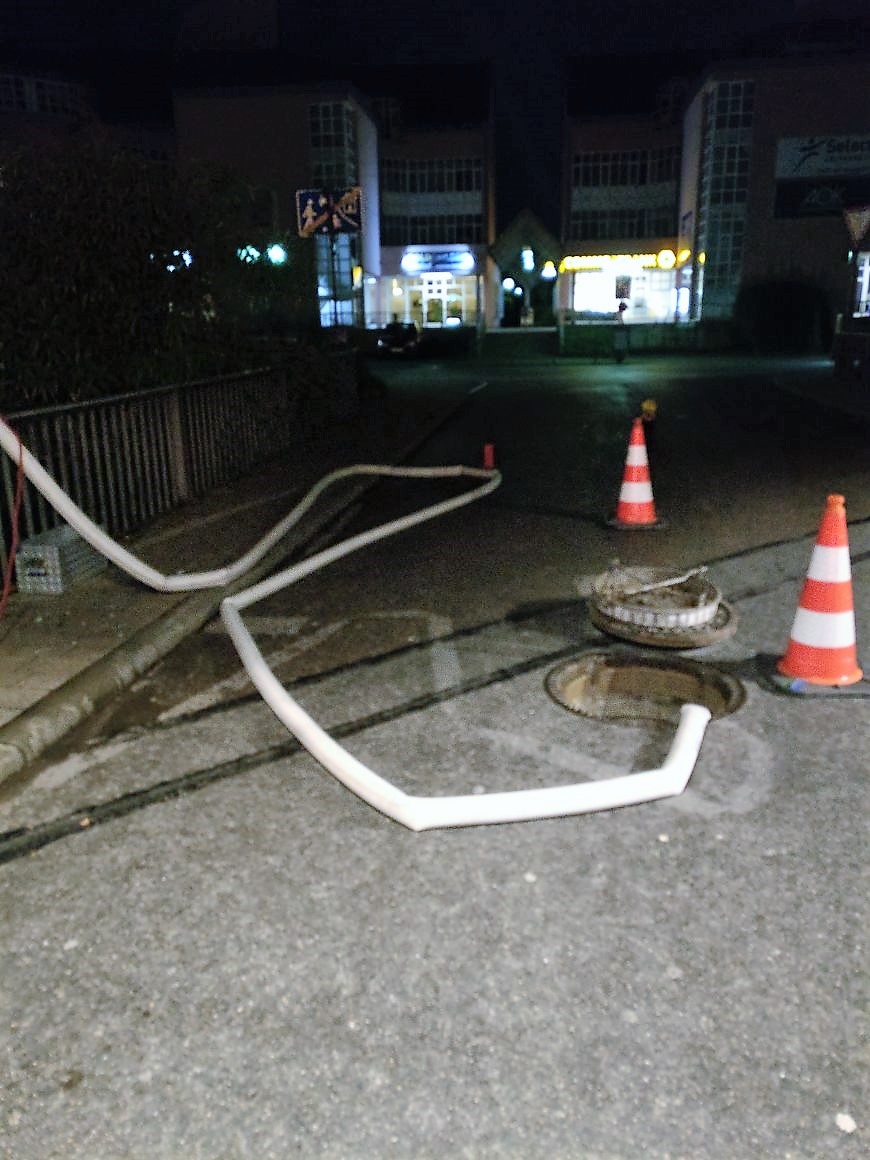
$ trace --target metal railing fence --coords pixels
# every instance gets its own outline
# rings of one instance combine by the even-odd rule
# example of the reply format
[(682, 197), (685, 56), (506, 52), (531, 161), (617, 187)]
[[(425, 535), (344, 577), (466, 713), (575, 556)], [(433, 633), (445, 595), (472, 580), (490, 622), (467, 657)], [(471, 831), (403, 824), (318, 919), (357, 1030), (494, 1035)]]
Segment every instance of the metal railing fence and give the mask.
[[(300, 401), (285, 369), (263, 369), (210, 381), (166, 387), (74, 404), (13, 413), (5, 418), (26, 446), (65, 491), (96, 522), (114, 536), (126, 534), (181, 503), (244, 474), (261, 461), (285, 450), (293, 440)], [(21, 540), (59, 525), (63, 521), (30, 481), (26, 481), (18, 526)], [(0, 570), (5, 569), (10, 546), (17, 466), (0, 450)]]

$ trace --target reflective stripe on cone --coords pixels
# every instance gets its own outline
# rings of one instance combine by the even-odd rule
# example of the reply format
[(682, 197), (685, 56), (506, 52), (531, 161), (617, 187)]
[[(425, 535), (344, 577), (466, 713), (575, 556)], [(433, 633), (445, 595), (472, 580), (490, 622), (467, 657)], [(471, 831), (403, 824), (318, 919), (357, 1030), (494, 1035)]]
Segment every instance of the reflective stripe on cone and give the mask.
[(642, 419), (636, 418), (633, 422), (631, 434), (627, 451), (622, 482), (614, 522), (621, 526), (650, 526), (659, 523), (654, 502)]
[(863, 674), (857, 662), (855, 623), (844, 496), (829, 495), (792, 628), (787, 650), (776, 666), (782, 675), (818, 685), (837, 686), (850, 685), (860, 680)]

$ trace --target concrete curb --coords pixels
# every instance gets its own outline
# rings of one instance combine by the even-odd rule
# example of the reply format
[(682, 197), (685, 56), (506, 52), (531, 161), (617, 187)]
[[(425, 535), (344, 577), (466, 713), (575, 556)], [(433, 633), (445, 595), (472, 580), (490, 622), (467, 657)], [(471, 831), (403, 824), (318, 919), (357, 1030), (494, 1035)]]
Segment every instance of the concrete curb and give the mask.
[(277, 547), (243, 578), (223, 588), (194, 592), (104, 656), (91, 664), (0, 729), (0, 792), (17, 789), (26, 779), (21, 776), (31, 762), (120, 692), (124, 690), (216, 614), (223, 598), (264, 578), (279, 567), (292, 555), (303, 550), (310, 541), (374, 484), (367, 481), (321, 511), (313, 524), (307, 524), (304, 538), (290, 539)]
[(197, 630), (215, 613), (224, 594), (222, 589), (193, 594), (137, 632), (109, 653), (96, 661), (17, 716), (0, 730), (0, 789), (5, 790), (29, 763), (78, 725), (117, 693), (127, 688), (149, 668), (174, 648), (184, 637)]
[[(379, 482), (375, 477), (354, 485), (349, 492), (330, 501), (322, 498), (317, 516), (306, 520), (304, 536), (289, 536), (241, 580), (224, 588), (192, 593), (150, 624), (138, 630), (129, 639), (93, 663), (0, 728), (0, 797), (19, 791), (31, 778), (27, 766), (119, 693), (124, 690), (216, 614), (224, 598), (265, 578), (306, 547), (346, 510)], [(438, 415), (392, 458), (398, 464), (408, 459), (432, 434), (452, 418), (465, 404), (465, 399)]]

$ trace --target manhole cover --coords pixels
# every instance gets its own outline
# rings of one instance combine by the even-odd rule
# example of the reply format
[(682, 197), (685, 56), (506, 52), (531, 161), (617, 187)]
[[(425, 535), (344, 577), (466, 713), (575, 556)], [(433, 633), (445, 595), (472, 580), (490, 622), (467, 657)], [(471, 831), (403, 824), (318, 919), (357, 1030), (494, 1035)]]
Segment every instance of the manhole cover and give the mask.
[(593, 600), (598, 610), (610, 619), (645, 628), (683, 630), (707, 625), (716, 617), (722, 593), (707, 577), (705, 566), (687, 570), (670, 567), (632, 567), (616, 564), (593, 583)]
[(679, 567), (625, 566), (617, 561), (594, 581), (588, 605), (589, 616), (595, 626), (608, 634), (637, 644), (678, 649), (703, 647), (730, 636), (736, 631), (737, 614), (721, 597), (721, 592), (706, 575), (706, 565), (680, 571)]
[(707, 706), (714, 718), (734, 712), (744, 703), (745, 691), (737, 679), (711, 666), (683, 658), (664, 659), (633, 654), (597, 651), (588, 653), (551, 671), (545, 679), (545, 687), (556, 702), (571, 711), (599, 720), (638, 718), (677, 722), (682, 704), (691, 703)]
[(692, 627), (664, 626), (652, 626), (633, 623), (607, 615), (591, 600), (588, 605), (589, 618), (596, 627), (606, 634), (641, 645), (672, 649), (701, 648), (731, 637), (737, 630), (737, 612), (723, 599), (718, 605), (713, 619), (705, 624)]

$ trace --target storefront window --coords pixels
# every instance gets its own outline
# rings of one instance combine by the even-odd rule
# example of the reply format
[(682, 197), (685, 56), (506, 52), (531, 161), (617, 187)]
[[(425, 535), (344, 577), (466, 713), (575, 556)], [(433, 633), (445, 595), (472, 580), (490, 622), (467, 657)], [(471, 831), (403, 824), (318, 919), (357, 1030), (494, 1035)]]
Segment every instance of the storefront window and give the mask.
[(629, 308), (625, 318), (626, 323), (663, 322), (673, 318), (675, 311), (675, 271), (646, 267), (638, 262), (631, 266), (631, 259), (625, 258), (625, 270), (616, 273), (610, 268), (584, 270), (572, 274), (573, 282), (572, 305), (575, 314), (594, 320), (604, 316), (612, 316), (621, 301), (627, 302)]
[(428, 273), (423, 275), (401, 276), (382, 279), (379, 288), (379, 300), (367, 308), (367, 320), (370, 325), (384, 325), (395, 316), (398, 321), (412, 321), (423, 327), (454, 327), (460, 325), (473, 325), (477, 322), (478, 300), (478, 279), (476, 275), (463, 276), (444, 273)]

